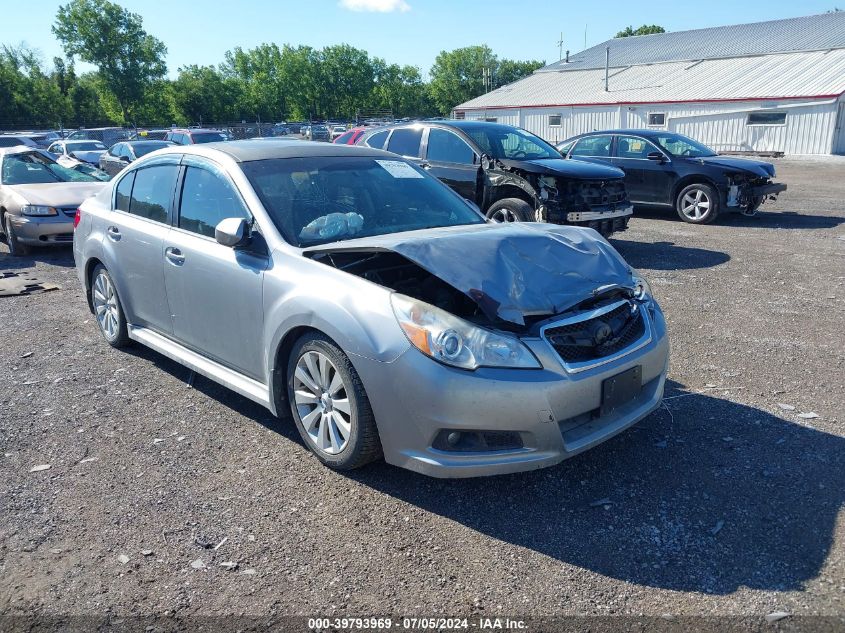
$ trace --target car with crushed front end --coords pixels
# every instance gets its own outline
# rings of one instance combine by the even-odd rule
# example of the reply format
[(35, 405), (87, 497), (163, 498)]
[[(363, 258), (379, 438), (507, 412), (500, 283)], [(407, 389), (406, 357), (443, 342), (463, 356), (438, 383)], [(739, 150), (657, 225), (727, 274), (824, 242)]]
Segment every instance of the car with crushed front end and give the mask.
[(631, 130), (599, 131), (583, 134), (562, 142), (556, 146), (564, 157), (614, 166), (625, 171), (625, 183), (632, 202), (640, 206), (660, 206), (674, 208), (681, 219), (692, 224), (707, 224), (713, 222), (721, 212), (738, 212), (752, 217), (766, 200), (774, 200), (788, 185), (772, 181), (776, 174), (774, 165), (768, 162), (740, 157), (721, 155), (694, 139), (666, 130)]
[(497, 222), (525, 222), (534, 221), (590, 227), (606, 236), (625, 229), (634, 210), (626, 194), (623, 172), (613, 167), (586, 162), (564, 161), (554, 147), (522, 128), (485, 121), (440, 120), (409, 123), (366, 131), (356, 143), (393, 152), (415, 163), (437, 177), (467, 199), (475, 203), (490, 220)]
[(23, 146), (0, 150), (0, 234), (4, 235), (11, 256), (25, 256), (33, 245), (44, 245), (69, 244), (73, 238), (73, 225), (78, 206), (87, 198), (98, 193), (105, 186), (101, 179), (78, 170), (58, 164), (46, 151)]
[(137, 341), (265, 406), (280, 417), (288, 409), (306, 446), (327, 466), (344, 471), (382, 457), (388, 462), (435, 477), (469, 477), (534, 469), (552, 465), (622, 432), (660, 406), (666, 376), (669, 345), (663, 316), (646, 283), (595, 230), (537, 223), (491, 224), (476, 208), (418, 166), (385, 151), (328, 143), (239, 141), (167, 148), (138, 159), (81, 207), (73, 245), (79, 278), (104, 339), (115, 348)]

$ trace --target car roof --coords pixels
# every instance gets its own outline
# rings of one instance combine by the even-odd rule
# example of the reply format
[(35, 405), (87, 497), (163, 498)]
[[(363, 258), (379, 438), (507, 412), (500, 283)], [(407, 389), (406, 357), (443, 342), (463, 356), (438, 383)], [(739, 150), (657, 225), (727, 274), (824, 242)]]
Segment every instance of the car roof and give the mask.
[(119, 141), (121, 143), (128, 144), (134, 146), (138, 145), (141, 146), (148, 144), (156, 144), (167, 143), (168, 145), (172, 144), (172, 141), (167, 141), (163, 139), (129, 139), (131, 140)]
[(222, 130), (207, 128), (174, 128), (166, 130), (172, 132), (176, 132), (185, 134), (202, 133), (208, 132), (217, 133), (223, 133)]
[(170, 153), (183, 153), (203, 156), (211, 152), (219, 152), (227, 155), (238, 162), (244, 162), (280, 158), (295, 158), (356, 156), (388, 158), (398, 158), (393, 155), (383, 151), (359, 146), (343, 145), (294, 140), (282, 142), (270, 142), (259, 140), (234, 141), (210, 143), (194, 146), (176, 146), (159, 150), (159, 155)]

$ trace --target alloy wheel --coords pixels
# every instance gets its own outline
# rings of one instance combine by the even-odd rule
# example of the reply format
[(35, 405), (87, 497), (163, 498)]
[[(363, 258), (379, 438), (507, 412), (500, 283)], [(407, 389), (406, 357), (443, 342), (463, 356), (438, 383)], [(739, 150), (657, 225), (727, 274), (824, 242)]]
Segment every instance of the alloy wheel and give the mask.
[(501, 208), (494, 212), (490, 217), (493, 222), (500, 223), (507, 223), (518, 222), (520, 221), (516, 214), (513, 210), (506, 208)]
[(700, 189), (693, 189), (686, 193), (682, 198), (681, 207), (682, 213), (688, 218), (695, 221), (699, 221), (703, 219), (711, 209), (712, 202), (706, 192)]
[(112, 282), (105, 272), (101, 271), (97, 276), (94, 282), (92, 290), (92, 301), (96, 317), (101, 330), (109, 340), (114, 340), (118, 334), (119, 326), (119, 316), (117, 298)]
[(295, 368), (293, 384), (296, 410), (303, 427), (316, 448), (327, 455), (335, 455), (343, 451), (349, 442), (352, 430), (351, 407), (346, 386), (338, 369), (326, 355), (317, 351), (306, 351), (298, 360)]

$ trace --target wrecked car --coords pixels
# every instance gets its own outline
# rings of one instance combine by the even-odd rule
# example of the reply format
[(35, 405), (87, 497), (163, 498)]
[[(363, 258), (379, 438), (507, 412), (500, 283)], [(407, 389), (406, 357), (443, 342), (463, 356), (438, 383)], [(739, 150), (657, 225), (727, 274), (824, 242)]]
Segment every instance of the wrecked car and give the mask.
[(4, 237), (10, 256), (27, 256), (32, 246), (67, 245), (72, 241), (74, 220), (78, 207), (83, 200), (99, 192), (104, 183), (94, 175), (60, 165), (46, 151), (25, 146), (0, 149), (0, 234)]
[(660, 406), (666, 377), (668, 350), (665, 320), (646, 283), (596, 231), (537, 223), (491, 223), (469, 203), (418, 166), (389, 153), (364, 147), (302, 142), (268, 143), (257, 140), (167, 148), (130, 163), (101, 193), (80, 206), (73, 251), (80, 281), (103, 338), (114, 347), (140, 342), (285, 417), (288, 411), (305, 444), (323, 464), (338, 470), (354, 469), (382, 456), (389, 463), (438, 477), (466, 477), (536, 469), (557, 463), (623, 431)]
[(496, 222), (544, 222), (593, 228), (606, 236), (625, 229), (633, 211), (626, 192), (623, 172), (615, 168), (587, 162), (564, 161), (554, 148), (538, 137), (522, 129), (507, 125), (482, 121), (451, 120), (447, 121), (427, 121), (376, 129), (364, 133), (357, 144), (393, 152), (425, 169), (479, 207), (489, 220)]
[(772, 200), (788, 188), (786, 184), (773, 182), (776, 170), (770, 162), (719, 155), (711, 149), (688, 137), (663, 130), (612, 130), (584, 134), (564, 141), (557, 146), (563, 157), (615, 166), (625, 171), (625, 182), (631, 201), (636, 205), (673, 207), (683, 221), (694, 224), (705, 224), (713, 222), (721, 212), (734, 211), (752, 217), (766, 200)]

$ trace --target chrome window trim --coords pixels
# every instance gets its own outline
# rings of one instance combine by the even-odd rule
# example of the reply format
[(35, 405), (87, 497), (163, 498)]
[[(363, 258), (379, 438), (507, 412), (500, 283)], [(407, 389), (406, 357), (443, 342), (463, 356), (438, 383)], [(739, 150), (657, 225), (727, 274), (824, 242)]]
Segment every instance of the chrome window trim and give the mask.
[(633, 302), (640, 312), (644, 321), (644, 334), (629, 346), (610, 356), (592, 361), (585, 361), (577, 363), (567, 363), (560, 355), (545, 335), (547, 330), (586, 321), (610, 312), (625, 304), (630, 302), (626, 300), (621, 300), (603, 307), (582, 312), (567, 318), (556, 320), (541, 327), (540, 332), (540, 337), (559, 361), (567, 372), (573, 374), (581, 372), (613, 362), (638, 350), (652, 342), (652, 328), (648, 310), (643, 303)]

